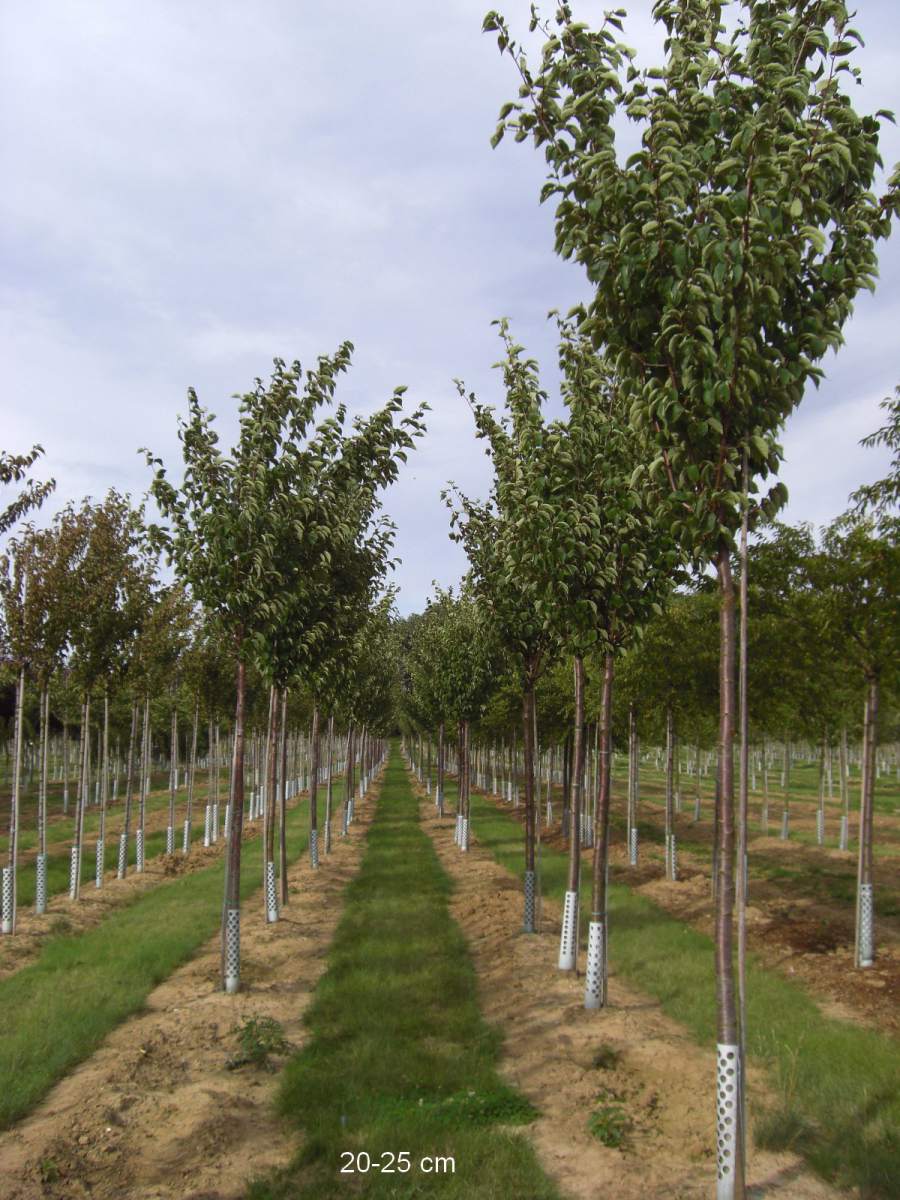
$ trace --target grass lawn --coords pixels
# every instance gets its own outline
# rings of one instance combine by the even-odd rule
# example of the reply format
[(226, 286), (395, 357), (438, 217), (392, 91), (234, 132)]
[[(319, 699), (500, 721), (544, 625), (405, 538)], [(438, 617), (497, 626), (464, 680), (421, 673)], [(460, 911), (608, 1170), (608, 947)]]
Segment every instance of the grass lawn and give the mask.
[[(308, 1200), (342, 1195), (401, 1198), (423, 1197), (552, 1200), (558, 1193), (544, 1175), (527, 1140), (507, 1127), (529, 1121), (534, 1115), (527, 1101), (501, 1081), (495, 1071), (502, 1035), (485, 1024), (478, 1010), (475, 975), (462, 933), (449, 914), (448, 901), (452, 886), (419, 822), (417, 806), (395, 742), (361, 868), (345, 893), (345, 908), (329, 953), (328, 966), (306, 1016), (311, 1040), (286, 1066), (279, 1093), (279, 1109), (305, 1131), (304, 1146), (289, 1168), (251, 1186), (252, 1200)], [(341, 1166), (353, 1164), (353, 1171), (341, 1174)]]

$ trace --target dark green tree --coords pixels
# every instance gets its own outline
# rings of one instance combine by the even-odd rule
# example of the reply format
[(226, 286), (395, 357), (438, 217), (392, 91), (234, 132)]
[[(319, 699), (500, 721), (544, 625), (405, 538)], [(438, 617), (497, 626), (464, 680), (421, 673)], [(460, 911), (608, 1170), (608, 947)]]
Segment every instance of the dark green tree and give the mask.
[[(556, 251), (583, 264), (594, 293), (581, 314), (584, 330), (609, 355), (646, 446), (642, 486), (668, 485), (672, 528), (691, 556), (716, 563), (721, 599), (720, 804), (716, 936), (717, 1036), (721, 1074), (732, 1070), (739, 1082), (735, 1104), (720, 1105), (719, 1140), (720, 1197), (744, 1196), (741, 1059), (732, 956), (735, 837), (732, 751), (735, 721), (735, 599), (731, 556), (742, 513), (742, 467), (746, 464), (749, 489), (779, 466), (778, 431), (811, 382), (817, 382), (826, 350), (837, 348), (856, 293), (875, 284), (877, 242), (888, 235), (900, 201), (900, 177), (895, 170), (885, 195), (875, 196), (880, 114), (858, 115), (841, 84), (860, 75), (851, 62), (859, 37), (841, 0), (818, 4), (737, 0), (732, 6), (699, 0), (657, 0), (652, 14), (666, 29), (663, 65), (642, 70), (617, 36), (625, 10), (608, 13), (598, 30), (575, 20), (570, 3), (558, 4), (554, 21), (543, 22), (533, 7), (530, 27), (547, 38), (535, 70), (498, 13), (489, 13), (484, 23), (520, 72), (520, 99), (504, 106), (495, 141), (508, 129), (543, 148), (550, 173), (542, 198), (556, 198)], [(637, 125), (640, 148), (622, 161), (622, 118)], [(771, 513), (784, 496), (777, 484), (763, 504)], [(723, 23), (726, 6), (736, 19)]]

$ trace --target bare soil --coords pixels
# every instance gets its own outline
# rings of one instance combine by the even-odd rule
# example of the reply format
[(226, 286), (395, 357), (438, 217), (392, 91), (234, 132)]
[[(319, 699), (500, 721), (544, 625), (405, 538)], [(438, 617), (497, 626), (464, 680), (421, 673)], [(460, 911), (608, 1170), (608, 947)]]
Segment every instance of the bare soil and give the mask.
[(346, 839), (335, 838), (333, 853), (313, 872), (306, 854), (289, 869), (290, 902), (277, 924), (264, 923), (260, 893), (245, 906), (242, 927), (242, 991), (230, 997), (219, 990), (220, 943), (218, 935), (147, 998), (146, 1011), (122, 1023), (95, 1054), (59, 1083), (33, 1114), (0, 1136), (0, 1195), (5, 1200), (233, 1200), (243, 1196), (249, 1178), (287, 1163), (297, 1146), (297, 1134), (277, 1117), (273, 1104), (278, 1075), (248, 1064), (232, 1070), (227, 1065), (238, 1053), (237, 1028), (249, 1017), (264, 1016), (278, 1020), (293, 1048), (306, 1040), (302, 1016), (325, 965), (328, 947), (340, 915), (342, 892), (359, 865), (379, 783), (364, 801)]
[[(618, 1200), (685, 1200), (712, 1195), (715, 1185), (714, 1053), (697, 1046), (684, 1029), (664, 1014), (656, 1001), (611, 974), (609, 1006), (599, 1013), (583, 1009), (583, 980), (556, 969), (561, 913), (558, 903), (544, 899), (541, 933), (522, 934), (521, 885), (473, 840), (466, 855), (453, 844), (453, 818), (438, 819), (431, 799), (422, 798), (421, 817), (444, 866), (457, 885), (450, 908), (467, 937), (478, 976), (481, 1008), (489, 1022), (502, 1026), (506, 1044), (500, 1072), (534, 1104), (541, 1114), (527, 1130), (545, 1169), (566, 1195), (578, 1200), (591, 1200), (607, 1195)], [(810, 1173), (798, 1156), (757, 1151), (750, 1136), (749, 1196), (793, 1200), (833, 1200), (840, 1194)], [(588, 1131), (588, 1118), (600, 1107), (621, 1110), (629, 1127), (619, 1148), (605, 1145)], [(766, 1097), (766, 1084), (758, 1071), (750, 1069), (749, 1083), (755, 1097)]]

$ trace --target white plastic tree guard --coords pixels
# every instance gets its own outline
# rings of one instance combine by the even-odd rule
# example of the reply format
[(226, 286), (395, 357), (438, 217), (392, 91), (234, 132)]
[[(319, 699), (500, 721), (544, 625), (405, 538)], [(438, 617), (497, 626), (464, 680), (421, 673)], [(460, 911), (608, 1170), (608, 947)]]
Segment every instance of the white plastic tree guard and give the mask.
[(279, 913), (276, 884), (275, 865), (271, 860), (266, 863), (265, 874), (266, 916), (267, 923), (272, 923), (278, 921)]
[(35, 910), (38, 915), (45, 914), (47, 907), (47, 854), (37, 854), (36, 861), (36, 897)]
[(78, 898), (80, 869), (80, 855), (78, 846), (72, 846), (70, 853), (69, 897), (73, 900)]
[(13, 926), (13, 874), (10, 867), (3, 867), (2, 872), (2, 917), (0, 917), (0, 928), (3, 934), (11, 934)]
[(238, 992), (240, 979), (240, 909), (232, 908), (227, 910), (226, 917), (225, 940), (225, 990), (228, 995)]
[(604, 1006), (606, 998), (605, 959), (605, 927), (603, 922), (590, 920), (589, 927), (584, 1007), (591, 1010), (597, 1010)]
[(565, 895), (560, 942), (558, 966), (562, 970), (575, 970), (577, 955), (579, 898), (577, 891), (566, 891)]
[(534, 933), (536, 929), (535, 907), (536, 889), (535, 871), (526, 869), (524, 879), (524, 917), (523, 928), (526, 933)]
[(740, 1129), (739, 1120), (740, 1088), (740, 1049), (738, 1045), (719, 1043), (717, 1050), (717, 1200), (734, 1200), (736, 1176), (736, 1161), (739, 1148)]
[(865, 883), (859, 886), (859, 929), (858, 952), (858, 966), (863, 968), (872, 966), (874, 961), (874, 907), (873, 884)]

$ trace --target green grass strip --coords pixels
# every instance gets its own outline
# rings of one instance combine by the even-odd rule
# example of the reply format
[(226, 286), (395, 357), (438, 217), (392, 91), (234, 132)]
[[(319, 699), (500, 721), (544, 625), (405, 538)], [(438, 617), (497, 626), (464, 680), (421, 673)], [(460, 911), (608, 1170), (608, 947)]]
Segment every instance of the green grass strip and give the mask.
[[(62, 814), (61, 788), (48, 794), (47, 842), (71, 841), (74, 837), (76, 800), (72, 793), (68, 814)], [(37, 814), (36, 795), (22, 800), (18, 843), (20, 852), (35, 849), (38, 842), (36, 826)], [(146, 814), (167, 810), (169, 799), (167, 778), (159, 777), (155, 781), (146, 803)], [(85, 811), (84, 832), (86, 837), (99, 829), (100, 807), (94, 800), (94, 792), (92, 788), (91, 800)], [(125, 800), (121, 791), (116, 800), (110, 800), (107, 811), (109, 819), (124, 816)], [(177, 803), (182, 820), (188, 789), (184, 783), (177, 792)], [(204, 777), (195, 790), (194, 803), (205, 802), (207, 783)], [(0, 854), (8, 852), (9, 840), (6, 834), (0, 837)], [(136, 817), (138, 802), (136, 794), (132, 810)], [(227, 794), (227, 780), (224, 787)]]
[[(70, 849), (47, 855), (47, 897), (68, 892), (70, 876)], [(17, 904), (22, 907), (33, 907), (36, 899), (36, 864), (32, 861), (19, 864), (16, 875)], [(82, 887), (95, 885), (96, 865), (96, 836), (91, 840), (86, 829), (82, 845), (81, 874)], [(167, 831), (163, 828), (145, 834), (144, 853), (147, 861), (165, 852)], [(119, 830), (107, 835), (104, 847), (104, 862), (106, 871), (116, 871), (118, 863)], [(200, 819), (192, 821), (191, 844), (202, 841), (204, 831), (205, 801), (200, 807)], [(135, 828), (133, 824), (129, 840), (128, 863), (132, 868), (136, 862), (136, 847)], [(175, 845), (179, 852), (183, 843), (183, 814), (180, 824), (175, 826)]]
[[(279, 1091), (279, 1109), (306, 1132), (303, 1149), (287, 1169), (256, 1183), (249, 1189), (252, 1200), (308, 1200), (346, 1194), (356, 1197), (485, 1197), (549, 1200), (559, 1195), (544, 1175), (527, 1140), (504, 1127), (532, 1120), (531, 1105), (499, 1079), (495, 1067), (501, 1048), (501, 1033), (487, 1026), (479, 1013), (475, 974), (462, 933), (450, 915), (448, 901), (453, 887), (418, 819), (418, 808), (395, 743), (361, 867), (345, 894), (345, 907), (307, 1018), (311, 1040), (286, 1066)], [(434, 1156), (453, 1160), (454, 1170), (433, 1163)], [(352, 1161), (354, 1172), (340, 1173)]]
[[(748, 965), (748, 1055), (770, 1066), (779, 1096), (778, 1109), (756, 1121), (758, 1142), (772, 1149), (795, 1149), (824, 1177), (842, 1187), (856, 1187), (861, 1197), (893, 1200), (900, 1195), (900, 1043), (891, 1037), (825, 1016), (803, 989), (749, 958)], [(623, 977), (660, 1001), (663, 1011), (683, 1024), (702, 1045), (714, 1042), (715, 1012), (713, 942), (623, 883), (610, 888), (610, 962)], [(479, 843), (503, 866), (521, 878), (524, 873), (523, 833), (519, 824), (484, 795), (472, 793), (473, 831)], [(567, 860), (563, 852), (541, 847), (543, 894), (562, 899), (566, 886)], [(586, 927), (590, 896), (590, 851), (583, 870), (581, 913)], [(709, 1104), (715, 1103), (711, 1076)]]
[[(0, 982), (0, 1008), (5, 1018), (0, 1031), (0, 1129), (28, 1113), (66, 1072), (93, 1052), (112, 1028), (141, 1008), (149, 992), (196, 952), (215, 933), (221, 918), (224, 877), (224, 858), (211, 866), (144, 892), (85, 933), (50, 937), (36, 962)], [(261, 838), (245, 844), (242, 855), (241, 895), (244, 900), (261, 889)], [(305, 800), (287, 813), (289, 855), (294, 860), (308, 847), (307, 804)], [(261, 909), (247, 916), (251, 920), (263, 920)]]

